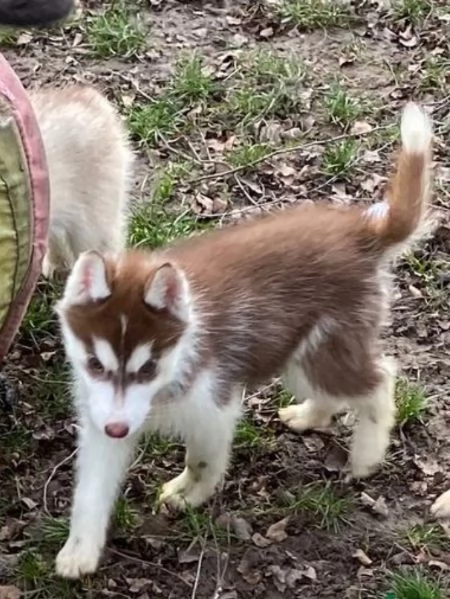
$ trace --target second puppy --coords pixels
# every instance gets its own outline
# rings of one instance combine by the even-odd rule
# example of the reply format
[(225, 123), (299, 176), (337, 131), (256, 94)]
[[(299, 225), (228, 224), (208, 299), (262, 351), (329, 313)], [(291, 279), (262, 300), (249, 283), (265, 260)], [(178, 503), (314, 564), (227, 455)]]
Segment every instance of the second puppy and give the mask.
[(80, 253), (87, 250), (108, 251), (118, 251), (124, 248), (128, 184), (133, 158), (125, 129), (116, 110), (106, 98), (91, 86), (71, 85), (61, 89), (48, 89), (31, 92), (30, 97), (41, 132), (48, 164), (50, 184), (50, 220), (48, 250), (45, 256), (42, 269), (44, 276), (51, 277), (55, 271), (69, 271)]

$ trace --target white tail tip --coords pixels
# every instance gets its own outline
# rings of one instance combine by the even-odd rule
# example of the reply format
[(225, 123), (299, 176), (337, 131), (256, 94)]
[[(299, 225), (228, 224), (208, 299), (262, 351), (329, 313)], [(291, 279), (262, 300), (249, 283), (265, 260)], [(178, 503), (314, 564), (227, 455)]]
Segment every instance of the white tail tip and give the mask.
[(432, 128), (430, 120), (422, 108), (412, 102), (408, 102), (403, 111), (401, 122), (401, 137), (404, 150), (409, 153), (416, 154), (423, 154), (428, 151), (432, 140)]

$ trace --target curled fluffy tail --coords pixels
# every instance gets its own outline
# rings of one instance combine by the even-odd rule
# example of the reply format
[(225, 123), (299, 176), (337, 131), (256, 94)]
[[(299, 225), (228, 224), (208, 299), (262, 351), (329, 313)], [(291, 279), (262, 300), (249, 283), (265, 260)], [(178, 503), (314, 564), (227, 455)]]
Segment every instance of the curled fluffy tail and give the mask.
[(425, 215), (428, 203), (432, 136), (432, 129), (430, 121), (426, 114), (417, 104), (411, 102), (406, 105), (402, 115), (401, 126), (401, 134), (402, 146), (396, 171), (391, 182), (388, 201), (372, 206), (368, 212), (370, 226), (384, 247), (388, 247), (406, 242), (420, 228)]

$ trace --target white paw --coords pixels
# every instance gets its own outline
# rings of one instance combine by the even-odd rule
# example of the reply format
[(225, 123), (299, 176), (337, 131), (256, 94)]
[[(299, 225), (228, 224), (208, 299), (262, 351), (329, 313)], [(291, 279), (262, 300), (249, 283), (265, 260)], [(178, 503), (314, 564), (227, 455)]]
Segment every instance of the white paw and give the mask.
[(363, 479), (368, 477), (375, 471), (379, 464), (378, 462), (374, 463), (366, 463), (358, 459), (352, 459), (352, 455), (350, 459), (351, 467), (351, 475), (350, 479), (356, 480)]
[(63, 578), (77, 579), (84, 574), (94, 573), (98, 566), (102, 548), (100, 544), (69, 537), (66, 543), (57, 556), (56, 561), (56, 573)]
[(194, 479), (189, 469), (185, 468), (181, 474), (163, 485), (162, 491), (159, 497), (159, 501), (173, 508), (180, 510), (185, 510), (188, 506), (192, 507), (196, 507), (208, 500), (213, 493), (215, 488), (215, 484), (209, 483)]
[(46, 253), (43, 260), (41, 270), (43, 276), (48, 279), (52, 279), (54, 277), (55, 269), (54, 265), (51, 263), (47, 253)]
[(443, 519), (450, 519), (450, 489), (449, 489), (438, 497), (433, 504), (431, 508), (431, 512), (436, 518)]
[(279, 417), (282, 422), (292, 430), (296, 432), (301, 433), (313, 429), (322, 429), (330, 426), (332, 417), (332, 413), (318, 408), (312, 400), (306, 400), (302, 403), (289, 406), (285, 408), (281, 408), (278, 412)]

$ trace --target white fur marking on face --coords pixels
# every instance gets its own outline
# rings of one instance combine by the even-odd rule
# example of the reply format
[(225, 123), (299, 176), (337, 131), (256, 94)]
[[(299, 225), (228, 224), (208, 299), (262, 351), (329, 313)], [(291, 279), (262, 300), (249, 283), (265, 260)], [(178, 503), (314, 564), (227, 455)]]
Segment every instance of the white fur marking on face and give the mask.
[(133, 351), (130, 357), (127, 362), (126, 367), (126, 373), (133, 373), (138, 372), (143, 365), (151, 358), (151, 343), (145, 343), (137, 346)]
[(119, 361), (113, 349), (110, 344), (106, 340), (93, 337), (93, 342), (96, 356), (106, 370), (113, 371), (117, 371), (119, 368)]

